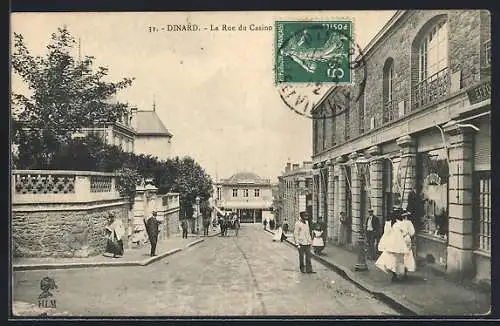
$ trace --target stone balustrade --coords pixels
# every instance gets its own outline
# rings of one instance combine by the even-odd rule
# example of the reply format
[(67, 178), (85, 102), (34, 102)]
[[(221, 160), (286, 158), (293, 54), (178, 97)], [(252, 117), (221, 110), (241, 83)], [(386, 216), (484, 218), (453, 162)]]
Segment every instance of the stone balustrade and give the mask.
[(12, 204), (33, 204), (58, 203), (62, 202), (67, 203), (78, 203), (119, 199), (120, 195), (116, 187), (116, 176), (112, 173), (81, 171), (36, 170), (13, 170), (11, 175), (12, 199)]

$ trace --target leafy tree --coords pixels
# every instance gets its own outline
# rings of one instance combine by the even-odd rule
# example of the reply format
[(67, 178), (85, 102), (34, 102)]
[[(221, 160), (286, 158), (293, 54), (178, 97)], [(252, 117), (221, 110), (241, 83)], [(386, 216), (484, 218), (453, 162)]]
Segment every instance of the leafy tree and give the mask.
[(163, 182), (173, 181), (169, 191), (180, 193), (180, 210), (181, 216), (185, 216), (191, 218), (193, 214), (192, 206), (195, 202), (197, 196), (199, 196), (202, 202), (208, 199), (212, 193), (212, 181), (210, 177), (201, 166), (190, 157), (185, 157), (181, 159), (177, 157), (169, 163), (173, 165), (170, 171), (174, 171), (177, 172), (175, 176), (169, 174), (169, 170), (166, 171), (162, 178)]
[(59, 29), (53, 34), (47, 47), (48, 53), (44, 56), (35, 56), (30, 53), (21, 34), (14, 33), (12, 64), (13, 70), (25, 83), (30, 91), (30, 95), (13, 93), (11, 98), (12, 104), (12, 120), (13, 142), (19, 145), (19, 152), (18, 161), (27, 161), (39, 168), (46, 168), (50, 165), (55, 153), (60, 151), (61, 145), (68, 142), (74, 132), (84, 127), (91, 127), (98, 123), (113, 123), (127, 112), (128, 108), (126, 104), (120, 103), (111, 103), (110, 98), (119, 91), (131, 85), (133, 79), (127, 78), (117, 82), (109, 82), (105, 81), (108, 71), (106, 67), (98, 67), (96, 72), (93, 68), (94, 57), (88, 55), (82, 60), (75, 60), (72, 54), (76, 42), (65, 27)]

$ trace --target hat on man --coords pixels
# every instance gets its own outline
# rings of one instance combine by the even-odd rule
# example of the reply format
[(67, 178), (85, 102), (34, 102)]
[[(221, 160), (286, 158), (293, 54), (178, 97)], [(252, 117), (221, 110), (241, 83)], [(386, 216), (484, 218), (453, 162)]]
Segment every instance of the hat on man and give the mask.
[(371, 208), (369, 209), (368, 210), (369, 213), (373, 213), (375, 211)]
[(307, 212), (305, 211), (301, 211), (299, 214), (301, 218), (304, 218), (307, 214)]

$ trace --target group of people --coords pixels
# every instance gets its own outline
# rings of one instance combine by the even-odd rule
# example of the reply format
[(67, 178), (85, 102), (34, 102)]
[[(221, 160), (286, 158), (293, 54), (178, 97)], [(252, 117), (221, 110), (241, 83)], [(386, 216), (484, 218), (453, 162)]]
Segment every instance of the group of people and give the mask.
[(228, 234), (228, 229), (232, 229), (231, 228), (235, 230), (235, 236), (238, 236), (238, 234), (240, 226), (240, 222), (238, 217), (236, 213), (227, 214), (227, 213), (223, 215), (219, 213), (218, 222), (221, 231), (220, 235), (221, 237), (229, 235)]
[[(116, 216), (113, 212), (109, 212), (107, 219), (107, 223), (105, 227), (106, 247), (103, 255), (107, 257), (119, 258), (123, 257), (124, 251), (124, 244), (123, 242), (126, 235), (125, 228), (122, 221), (116, 218)], [(151, 246), (150, 255), (155, 257), (156, 253), (156, 247), (158, 240), (159, 230), (159, 226), (162, 222), (157, 217), (157, 212), (153, 211), (151, 216), (143, 220), (145, 227)]]
[[(377, 267), (383, 271), (392, 275), (392, 281), (403, 280), (407, 278), (408, 272), (413, 272), (417, 269), (412, 248), (413, 238), (415, 234), (415, 229), (410, 218), (411, 212), (399, 208), (395, 208), (385, 223), (382, 235), (380, 231), (381, 227), (379, 218), (375, 216), (373, 210), (370, 209), (364, 225), (366, 233), (367, 252), (368, 258), (374, 260)], [(298, 249), (299, 259), (299, 268), (302, 273), (313, 273), (311, 261), (311, 248), (316, 254), (320, 254), (325, 245), (325, 226), (321, 218), (311, 227), (310, 218), (307, 212), (304, 211), (300, 213), (300, 218), (296, 221), (293, 234), (294, 242)], [(286, 240), (286, 237), (280, 225), (272, 241), (281, 241)], [(347, 221), (343, 212), (341, 212), (341, 217), (345, 217), (343, 222), (341, 218), (341, 223)]]

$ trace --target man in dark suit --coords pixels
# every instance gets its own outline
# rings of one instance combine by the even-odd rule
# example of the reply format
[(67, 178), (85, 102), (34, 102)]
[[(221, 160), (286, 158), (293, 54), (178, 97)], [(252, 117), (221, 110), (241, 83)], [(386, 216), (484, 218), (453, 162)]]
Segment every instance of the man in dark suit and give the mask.
[(376, 259), (376, 244), (378, 240), (380, 232), (380, 222), (377, 216), (374, 215), (373, 209), (369, 209), (369, 214), (366, 220), (366, 225), (365, 225), (368, 255), (368, 258), (374, 260)]
[(161, 223), (157, 218), (157, 213), (156, 211), (152, 211), (152, 216), (151, 216), (147, 219), (144, 220), (145, 225), (148, 236), (151, 246), (150, 256), (156, 256), (156, 247), (158, 239), (159, 231), (159, 226)]

